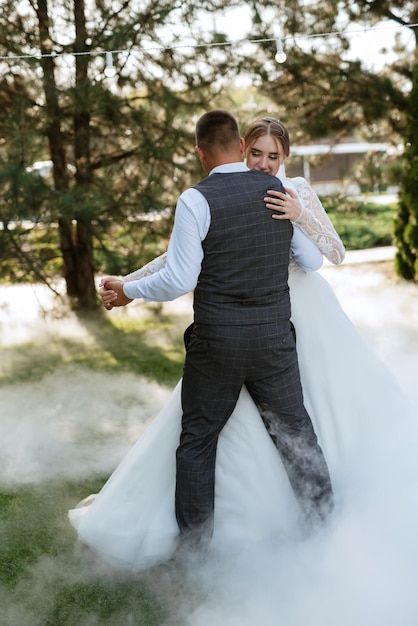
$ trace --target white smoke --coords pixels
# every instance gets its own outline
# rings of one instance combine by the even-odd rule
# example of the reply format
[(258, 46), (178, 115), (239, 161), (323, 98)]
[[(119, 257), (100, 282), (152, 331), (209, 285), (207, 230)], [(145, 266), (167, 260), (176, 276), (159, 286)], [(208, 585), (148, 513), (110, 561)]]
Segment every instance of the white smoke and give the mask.
[[(386, 458), (374, 458), (368, 478), (337, 510), (329, 526), (310, 539), (272, 544), (230, 546), (222, 553), (213, 554), (184, 572), (169, 565), (145, 572), (139, 576), (154, 591), (170, 615), (160, 626), (259, 626), (418, 626), (418, 595), (416, 591), (416, 569), (418, 561), (418, 488), (415, 469), (410, 462), (416, 455), (417, 432), (403, 438), (394, 425), (391, 444), (400, 453)], [(1, 481), (8, 486), (47, 479), (53, 474), (68, 478), (88, 478), (109, 473), (168, 397), (169, 391), (127, 374), (110, 375), (75, 369), (69, 373), (48, 375), (39, 382), (2, 386), (0, 401), (0, 445)], [(418, 333), (417, 316), (418, 290), (416, 286), (388, 279), (379, 265), (326, 267), (321, 272), (332, 285), (348, 315), (392, 370), (413, 402), (418, 408)], [(12, 325), (13, 336), (2, 327), (0, 339), (10, 345), (36, 330), (37, 321), (23, 308), (10, 306), (16, 316), (22, 311), (22, 317)], [(48, 596), (48, 586), (55, 573), (63, 569), (57, 556), (49, 562), (39, 563), (30, 583), (36, 582), (39, 596)], [(39, 623), (8, 597), (7, 607), (16, 624)], [(68, 570), (66, 574), (70, 579), (87, 574)], [(77, 333), (77, 326), (70, 322), (71, 332)], [(86, 557), (86, 572), (93, 566)], [(113, 626), (129, 623), (121, 618)]]
[(72, 371), (59, 372), (47, 376), (41, 381), (3, 387), (0, 396), (1, 431), (0, 440), (0, 482), (7, 485), (34, 483), (53, 478), (77, 479), (105, 475), (113, 470), (130, 447), (143, 431), (147, 421), (153, 418), (168, 397), (169, 391), (134, 375), (93, 372), (80, 368)]

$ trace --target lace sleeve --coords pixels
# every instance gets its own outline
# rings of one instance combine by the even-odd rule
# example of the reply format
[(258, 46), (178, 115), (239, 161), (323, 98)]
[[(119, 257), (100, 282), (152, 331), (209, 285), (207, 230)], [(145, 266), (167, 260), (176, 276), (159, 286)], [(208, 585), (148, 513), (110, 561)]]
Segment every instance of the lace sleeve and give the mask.
[(129, 282), (140, 279), (158, 272), (166, 265), (166, 260), (167, 252), (156, 258), (141, 268), (123, 277), (124, 282)]
[(301, 177), (290, 179), (297, 191), (303, 206), (303, 210), (301, 214), (295, 222), (298, 226), (316, 245), (325, 257), (332, 263), (338, 265), (345, 259), (345, 248), (340, 238), (314, 190), (305, 179)]

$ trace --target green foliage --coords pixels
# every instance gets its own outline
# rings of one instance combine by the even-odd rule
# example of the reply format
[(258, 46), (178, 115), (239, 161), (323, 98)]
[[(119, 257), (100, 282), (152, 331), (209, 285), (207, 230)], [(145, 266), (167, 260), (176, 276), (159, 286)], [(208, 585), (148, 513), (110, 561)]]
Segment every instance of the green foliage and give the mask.
[[(347, 52), (350, 45), (349, 31), (357, 24), (363, 27), (372, 27), (384, 19), (403, 27), (418, 23), (418, 6), (415, 0), (372, 1), (330, 0), (324, 3), (305, 3), (302, 10), (299, 0), (267, 0), (253, 9), (258, 18), (254, 22), (256, 34), (266, 40), (259, 54), (242, 60), (242, 67), (260, 77), (258, 84), (263, 96), (268, 94), (276, 107), (274, 111), (271, 106), (267, 111), (281, 117), (289, 127), (293, 144), (327, 137), (336, 138), (367, 133), (367, 126), (377, 130), (373, 137), (375, 141), (389, 141), (396, 145), (405, 144), (405, 156), (401, 176), (401, 201), (396, 220), (394, 243), (397, 247), (396, 264), (399, 275), (407, 279), (416, 280), (418, 275), (417, 238), (418, 221), (417, 198), (418, 79), (416, 44), (418, 39), (415, 28), (407, 46), (399, 34), (393, 46), (394, 60), (378, 70), (370, 69), (365, 62), (370, 58), (366, 50), (363, 58), (353, 59)], [(276, 50), (267, 39), (272, 36), (272, 21), (264, 18), (265, 12), (271, 9), (280, 14), (287, 55), (286, 63), (279, 66), (272, 61)], [(380, 173), (370, 163), (369, 176), (378, 182)], [(408, 48), (414, 35), (415, 53)], [(358, 245), (362, 248), (368, 238), (361, 237)], [(336, 33), (331, 37), (321, 38), (321, 33)], [(304, 41), (304, 35), (310, 38), (311, 42)], [(350, 229), (350, 235), (359, 229)]]
[[(149, 221), (137, 218), (125, 223), (108, 225), (107, 229), (99, 223), (94, 223), (94, 258), (97, 271), (110, 275), (125, 275), (138, 268), (166, 251), (172, 222), (172, 216), (166, 218)], [(339, 197), (323, 197), (322, 202), (348, 250), (362, 249), (393, 244), (393, 224), (397, 207), (393, 205), (379, 205), (338, 196)], [(32, 251), (37, 257), (39, 275), (58, 276), (61, 269), (61, 259), (58, 248), (56, 227), (49, 225), (43, 226), (38, 224), (34, 227), (9, 234), (0, 231), (0, 243), (4, 242), (0, 249), (0, 274), (4, 282), (28, 282), (31, 278), (26, 269), (27, 260), (11, 253), (11, 245), (10, 234), (24, 238), (27, 251)]]
[[(67, 292), (82, 308), (94, 307), (94, 261), (101, 266), (107, 254), (105, 239), (92, 232), (97, 225), (105, 233), (113, 223), (124, 223), (140, 214), (172, 208), (179, 193), (200, 175), (200, 167), (194, 154), (193, 118), (209, 106), (220, 87), (216, 83), (219, 76), (227, 76), (233, 60), (233, 50), (200, 46), (196, 49), (177, 46), (175, 55), (171, 48), (150, 47), (150, 41), (161, 41), (161, 27), (177, 23), (183, 28), (199, 22), (199, 15), (205, 5), (171, 0), (163, 6), (154, 2), (126, 3), (116, 9), (109, 0), (92, 4), (79, 2), (64, 3), (58, 12), (51, 2), (45, 1), (44, 11), (36, 11), (36, 6), (24, 0), (20, 3), (5, 2), (0, 17), (0, 51), (5, 56), (15, 51), (20, 55), (18, 72), (4, 60), (5, 76), (0, 78), (2, 114), (0, 122), (0, 220), (7, 222), (32, 218), (59, 224), (59, 252), (62, 257), (61, 270), (67, 283)], [(16, 238), (13, 243), (21, 260), (29, 262), (18, 274), (40, 278), (35, 249)], [(103, 74), (104, 54), (79, 54), (89, 51), (122, 50), (127, 52), (113, 55), (117, 76), (110, 80)], [(221, 41), (221, 36), (196, 26), (192, 31), (198, 39)], [(50, 160), (51, 168), (41, 176), (29, 170), (34, 163)], [(172, 45), (183, 41), (183, 33), (165, 27), (165, 37), (172, 35)], [(223, 9), (224, 0), (208, 3), (208, 10)], [(65, 60), (70, 53), (75, 53), (75, 68)], [(34, 50), (44, 53), (41, 59), (31, 58)], [(96, 255), (97, 240), (100, 250)]]
[[(59, 268), (67, 280), (68, 293), (78, 299), (79, 305), (95, 305), (93, 272), (108, 267), (114, 273), (166, 246), (166, 232), (158, 242), (157, 233), (150, 228), (123, 257), (105, 237), (114, 224), (125, 225), (139, 214), (172, 208), (179, 193), (202, 175), (194, 151), (193, 127), (196, 117), (205, 109), (223, 105), (235, 112), (243, 126), (265, 112), (281, 117), (289, 127), (293, 145), (317, 138), (367, 134), (367, 129), (373, 129), (373, 139), (398, 143), (405, 132), (408, 108), (410, 121), (407, 142), (416, 143), (416, 106), (413, 86), (417, 81), (413, 56), (399, 40), (396, 45), (396, 61), (376, 72), (365, 65), (364, 60), (350, 58), (348, 30), (358, 22), (364, 27), (389, 18), (401, 25), (418, 22), (417, 2), (394, 0), (383, 2), (332, 0), (322, 3), (305, 2), (302, 10), (299, 0), (269, 0), (247, 3), (253, 15), (250, 38), (260, 40), (256, 47), (219, 45), (228, 41), (221, 20), (209, 30), (201, 12), (221, 18), (224, 8), (238, 4), (229, 0), (166, 2), (125, 3), (117, 7), (108, 0), (92, 3), (64, 3), (58, 11), (52, 2), (45, 2), (47, 16), (42, 23), (33, 3), (4, 1), (0, 18), (0, 52), (4, 55), (22, 55), (18, 62), (4, 60), (0, 81), (0, 137), (0, 220), (40, 219), (47, 223), (60, 223), (58, 252), (63, 261), (49, 259), (43, 264), (23, 232), (11, 242), (2, 237), (3, 276), (48, 278)], [(400, 265), (409, 267), (409, 275), (414, 275), (416, 253), (412, 248), (415, 212), (407, 198), (396, 233)], [(274, 28), (277, 22), (271, 12), (280, 15), (288, 61), (283, 65), (275, 64)], [(113, 57), (117, 75), (113, 80), (103, 76), (104, 50), (124, 50)], [(237, 77), (247, 77), (258, 95), (231, 94)], [(27, 170), (37, 161), (52, 160), (54, 169), (43, 179)], [(75, 56), (75, 73), (66, 55), (90, 50), (93, 54)], [(412, 186), (417, 174), (407, 153), (407, 166)], [(368, 177), (377, 181), (380, 175), (372, 162), (368, 168)], [(41, 60), (30, 56), (37, 49), (47, 53)], [(336, 35), (320, 39), (311, 36), (335, 31)], [(192, 33), (195, 47), (182, 46)], [(13, 258), (19, 258), (19, 271), (13, 271)], [(167, 48), (149, 43), (163, 41)]]
[(403, 170), (401, 179), (400, 204), (395, 223), (395, 236), (397, 251), (395, 262), (397, 273), (402, 277), (408, 280), (418, 281), (418, 195), (417, 191), (418, 171), (418, 62), (414, 70), (414, 79), (409, 106), (405, 153), (403, 160)]
[[(172, 222), (172, 215), (165, 218), (148, 221), (144, 219), (137, 218), (121, 224), (117, 223), (105, 226), (98, 222), (93, 225), (95, 246), (94, 251), (95, 267), (98, 272), (110, 275), (124, 275), (138, 268), (166, 251)], [(398, 222), (400, 209), (393, 205), (379, 205), (338, 196), (339, 197), (323, 197), (322, 202), (348, 250), (362, 249), (393, 244), (393, 224), (396, 214)], [(27, 257), (21, 258), (17, 252), (20, 248), (12, 243), (17, 236), (24, 242), (27, 253), (32, 252), (37, 261), (39, 276), (58, 276), (61, 272), (61, 258), (59, 254), (57, 230), (55, 226), (38, 224), (27, 229), (23, 228), (7, 233), (0, 230), (0, 277), (5, 282), (30, 282), (31, 276), (27, 270)]]
[(58, 231), (55, 225), (42, 224), (42, 226), (33, 222), (28, 222), (17, 221), (0, 231), (0, 282), (13, 283), (23, 283), (35, 280), (47, 283), (55, 277), (62, 273), (62, 258), (59, 251)]
[[(110, 222), (100, 219), (94, 220), (92, 224), (92, 233), (94, 248), (93, 253), (95, 272), (113, 275), (124, 275), (136, 269), (166, 251), (172, 226), (172, 212), (160, 216), (156, 213), (155, 218), (147, 215), (133, 216), (121, 222)], [(17, 220), (0, 229), (0, 283), (21, 283), (37, 281), (51, 283), (57, 277), (62, 275), (63, 269), (62, 257), (60, 253), (58, 225), (54, 223), (36, 222), (28, 220)]]
[(341, 238), (347, 250), (359, 250), (373, 247), (393, 245), (393, 222), (396, 205), (380, 205), (369, 202), (365, 203), (343, 197), (322, 198), (323, 205)]
[(94, 238), (97, 242), (94, 255), (97, 272), (113, 275), (125, 275), (145, 264), (166, 251), (172, 227), (172, 215), (170, 211), (169, 215), (156, 215), (154, 220), (145, 216), (133, 216), (124, 222), (105, 225), (98, 223), (94, 225)]
[[(289, 127), (293, 143), (326, 137), (349, 136), (380, 120), (385, 139), (393, 139), (396, 144), (404, 131), (413, 62), (413, 56), (399, 40), (396, 45), (396, 60), (379, 70), (372, 69), (366, 64), (370, 57), (365, 49), (363, 58), (353, 58), (349, 51), (350, 45), (349, 31), (354, 29), (356, 23), (363, 28), (374, 25), (380, 20), (392, 19), (400, 24), (416, 23), (418, 16), (415, 2), (371, 2), (364, 0), (358, 2), (329, 0), (324, 3), (303, 3), (303, 10), (298, 0), (267, 0), (254, 6), (253, 37), (261, 40), (257, 54), (241, 58), (241, 70), (253, 74), (262, 96), (269, 95), (273, 103), (268, 110), (284, 120)], [(277, 23), (272, 14), (279, 15), (287, 58), (284, 64), (278, 64), (273, 60), (276, 50), (272, 41)], [(320, 37), (325, 33), (336, 33), (332, 36)]]

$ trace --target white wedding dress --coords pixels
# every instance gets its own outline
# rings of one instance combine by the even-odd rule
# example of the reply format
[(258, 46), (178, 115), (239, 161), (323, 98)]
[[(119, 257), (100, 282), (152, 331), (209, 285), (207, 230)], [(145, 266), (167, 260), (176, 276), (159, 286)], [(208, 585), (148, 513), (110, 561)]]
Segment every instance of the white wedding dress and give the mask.
[[(298, 355), (305, 402), (330, 469), (337, 506), (350, 490), (367, 479), (364, 472), (366, 459), (384, 457), (387, 434), (406, 420), (407, 408), (403, 394), (388, 369), (367, 345), (344, 312), (326, 280), (318, 272), (304, 273), (291, 260), (289, 279), (293, 321), (296, 331)], [(115, 567), (137, 571), (169, 559), (176, 548), (178, 532), (174, 511), (175, 453), (179, 440), (181, 416), (180, 381), (166, 404), (111, 476), (98, 495), (90, 496), (69, 513), (71, 523), (77, 530), (79, 539)], [(216, 547), (269, 539), (287, 541), (298, 534), (298, 506), (279, 456), (248, 393), (244, 387), (234, 412), (220, 435), (217, 455), (215, 497), (215, 527), (212, 545)], [(340, 263), (344, 257), (344, 247), (314, 191), (302, 177), (284, 183), (294, 185), (305, 207), (297, 223), (332, 263)], [(159, 270), (166, 260), (164, 255), (124, 279), (131, 280)]]

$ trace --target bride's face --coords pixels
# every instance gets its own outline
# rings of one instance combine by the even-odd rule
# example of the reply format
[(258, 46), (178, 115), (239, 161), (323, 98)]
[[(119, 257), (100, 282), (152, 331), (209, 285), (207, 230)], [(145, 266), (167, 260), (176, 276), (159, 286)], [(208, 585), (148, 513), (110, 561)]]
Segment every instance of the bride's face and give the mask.
[(265, 135), (256, 139), (254, 143), (246, 148), (246, 163), (249, 168), (267, 173), (272, 175), (276, 175), (280, 166), (286, 159), (282, 145), (272, 135)]

